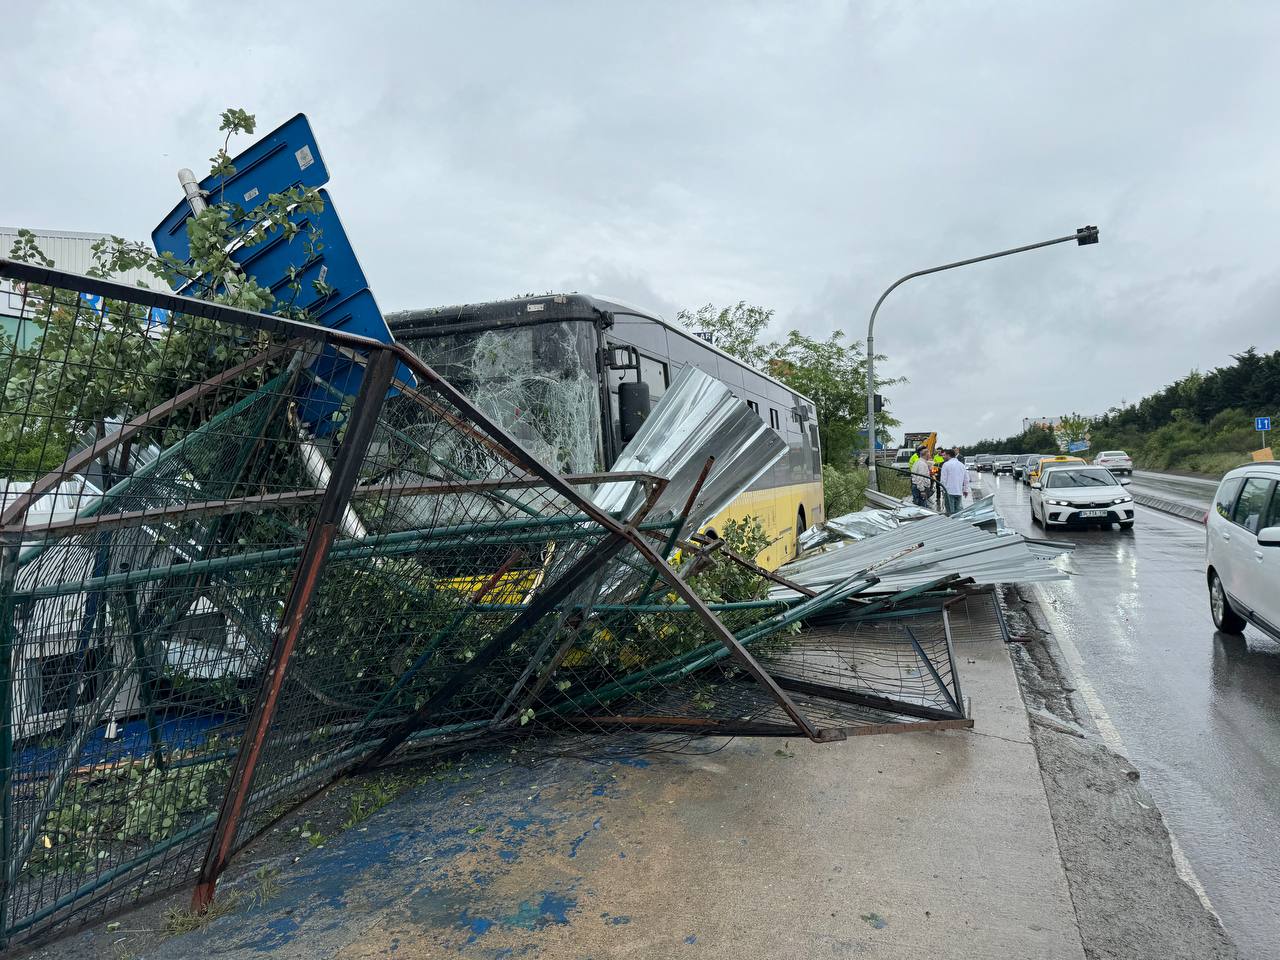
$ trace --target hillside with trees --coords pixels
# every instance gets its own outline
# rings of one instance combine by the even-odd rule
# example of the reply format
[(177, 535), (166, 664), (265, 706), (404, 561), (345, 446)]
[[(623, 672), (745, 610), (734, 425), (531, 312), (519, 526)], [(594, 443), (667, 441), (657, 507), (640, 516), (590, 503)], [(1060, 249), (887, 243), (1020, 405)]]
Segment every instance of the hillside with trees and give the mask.
[(1050, 452), (1087, 430), (1092, 452), (1120, 448), (1130, 453), (1138, 467), (1156, 470), (1179, 470), (1217, 475), (1250, 459), (1251, 453), (1262, 446), (1262, 435), (1254, 430), (1254, 417), (1268, 416), (1280, 422), (1280, 350), (1264, 355), (1252, 347), (1233, 357), (1233, 363), (1204, 373), (1194, 370), (1163, 389), (1135, 403), (1111, 409), (1091, 423), (1075, 416), (1065, 417), (1058, 433), (1036, 426), (1009, 438), (984, 440), (966, 447), (966, 454), (991, 453)]
[(1233, 357), (1234, 363), (1203, 373), (1194, 371), (1158, 392), (1123, 408), (1113, 408), (1091, 425), (1092, 450), (1125, 448), (1139, 466), (1155, 469), (1172, 469), (1218, 474), (1249, 459), (1252, 451), (1262, 447), (1262, 435), (1254, 430), (1254, 417), (1263, 416), (1280, 417), (1280, 350), (1260, 355), (1253, 346)]

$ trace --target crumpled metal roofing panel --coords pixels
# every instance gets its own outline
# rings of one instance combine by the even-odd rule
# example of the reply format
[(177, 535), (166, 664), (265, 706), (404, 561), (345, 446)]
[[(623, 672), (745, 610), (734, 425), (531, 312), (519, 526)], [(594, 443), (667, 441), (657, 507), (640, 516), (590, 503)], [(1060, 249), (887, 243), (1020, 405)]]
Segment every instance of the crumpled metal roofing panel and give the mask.
[[(786, 442), (722, 382), (691, 365), (683, 369), (613, 465), (611, 472), (638, 471), (665, 477), (670, 481), (649, 515), (652, 520), (679, 516), (709, 456), (716, 459), (680, 532), (685, 538), (717, 515), (770, 468), (787, 450)], [(628, 516), (644, 494), (635, 482), (601, 484), (592, 495), (598, 507)]]
[[(816, 590), (849, 577), (855, 571), (873, 568), (882, 581), (873, 588), (875, 592), (890, 592), (929, 582), (953, 572), (981, 584), (1058, 580), (1067, 578), (1064, 572), (1042, 557), (1035, 554), (1018, 534), (993, 535), (963, 520), (942, 516), (936, 516), (906, 524), (861, 541), (846, 541), (786, 564), (778, 571), (782, 576)], [(789, 592), (781, 588), (770, 594), (781, 597)]]

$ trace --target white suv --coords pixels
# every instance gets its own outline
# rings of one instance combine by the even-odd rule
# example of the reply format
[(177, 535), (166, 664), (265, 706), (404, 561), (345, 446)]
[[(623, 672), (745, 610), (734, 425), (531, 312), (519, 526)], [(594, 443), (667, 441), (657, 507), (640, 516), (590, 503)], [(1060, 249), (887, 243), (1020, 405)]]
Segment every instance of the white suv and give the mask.
[(1133, 465), (1131, 457), (1124, 451), (1117, 450), (1115, 451), (1104, 451), (1098, 454), (1094, 461), (1094, 465), (1108, 469), (1114, 474), (1126, 473), (1131, 475), (1133, 471)]
[(1280, 641), (1280, 461), (1253, 463), (1230, 471), (1222, 479), (1206, 519), (1206, 573), (1213, 619), (1218, 630), (1239, 634), (1248, 622)]

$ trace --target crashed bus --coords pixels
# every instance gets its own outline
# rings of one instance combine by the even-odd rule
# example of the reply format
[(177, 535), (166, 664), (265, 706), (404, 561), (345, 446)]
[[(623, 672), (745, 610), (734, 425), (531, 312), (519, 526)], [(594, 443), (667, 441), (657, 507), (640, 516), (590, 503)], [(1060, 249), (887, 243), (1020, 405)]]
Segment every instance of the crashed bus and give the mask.
[(680, 327), (630, 305), (579, 294), (532, 297), (394, 313), (387, 318), (394, 337), (465, 394), (537, 459), (568, 475), (608, 470), (683, 368), (690, 364), (723, 382), (785, 440), (788, 451), (745, 492), (706, 526), (710, 532), (730, 518), (758, 517), (771, 544), (756, 559), (770, 570), (796, 555), (799, 533), (824, 519), (820, 442), (814, 402), (777, 380), (758, 371)]

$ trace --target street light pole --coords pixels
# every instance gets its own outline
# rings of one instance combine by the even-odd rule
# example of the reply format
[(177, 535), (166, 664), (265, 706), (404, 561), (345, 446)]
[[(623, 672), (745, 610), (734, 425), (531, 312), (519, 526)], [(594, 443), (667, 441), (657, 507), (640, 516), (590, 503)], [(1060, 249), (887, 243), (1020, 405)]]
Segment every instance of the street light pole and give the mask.
[(874, 324), (880, 306), (891, 292), (906, 281), (918, 277), (1074, 240), (1080, 246), (1096, 244), (1100, 238), (1097, 226), (1088, 225), (1079, 229), (1073, 234), (912, 272), (893, 282), (880, 296), (871, 312), (866, 341), (867, 373), (867, 419), (869, 476), (868, 481), (870, 488), (877, 489), (875, 465), (875, 375)]

